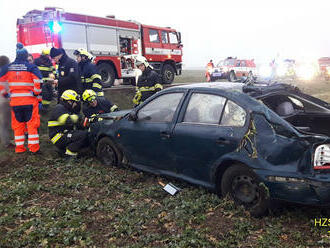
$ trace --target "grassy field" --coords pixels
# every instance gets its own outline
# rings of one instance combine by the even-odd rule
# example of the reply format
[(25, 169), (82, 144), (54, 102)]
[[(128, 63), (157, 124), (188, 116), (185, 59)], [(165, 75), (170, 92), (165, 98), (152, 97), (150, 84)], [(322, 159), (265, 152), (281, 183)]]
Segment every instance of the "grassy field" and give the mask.
[[(44, 115), (41, 130), (41, 144), (43, 155), (33, 155), (27, 154), (15, 155), (13, 151), (0, 149), (0, 247), (236, 247), (330, 247), (330, 227), (314, 227), (315, 218), (330, 218), (317, 207), (306, 207), (291, 205), (281, 206), (279, 210), (261, 219), (252, 218), (242, 208), (236, 208), (229, 199), (220, 199), (214, 194), (202, 188), (168, 178), (160, 177), (132, 169), (124, 165), (117, 167), (106, 167), (93, 157), (84, 157), (75, 161), (59, 158), (47, 138), (46, 125)], [(330, 85), (323, 81), (297, 83), (304, 91), (330, 101)], [(110, 91), (106, 94), (123, 109), (131, 106), (130, 102), (133, 91)], [(172, 197), (161, 189), (159, 181), (166, 183), (171, 182), (184, 190)], [(204, 77), (197, 71), (183, 73), (177, 82), (195, 82)]]

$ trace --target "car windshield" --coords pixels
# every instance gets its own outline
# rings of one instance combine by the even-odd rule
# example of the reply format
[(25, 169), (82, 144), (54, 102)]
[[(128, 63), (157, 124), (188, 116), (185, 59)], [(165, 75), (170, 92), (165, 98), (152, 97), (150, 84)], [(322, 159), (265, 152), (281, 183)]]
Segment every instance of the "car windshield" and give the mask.
[(220, 67), (224, 65), (224, 60), (222, 60), (218, 62), (217, 67)]
[(234, 65), (235, 61), (235, 59), (226, 59), (225, 61), (224, 59), (224, 64), (222, 65), (226, 66), (230, 66)]

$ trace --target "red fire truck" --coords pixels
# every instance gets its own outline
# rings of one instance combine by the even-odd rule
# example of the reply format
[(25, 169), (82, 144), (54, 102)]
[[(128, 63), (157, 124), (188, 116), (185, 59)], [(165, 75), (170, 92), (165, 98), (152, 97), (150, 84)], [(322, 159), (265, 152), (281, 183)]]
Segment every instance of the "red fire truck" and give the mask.
[(322, 75), (326, 80), (330, 80), (330, 57), (323, 57), (318, 60), (321, 76)]
[(80, 48), (84, 48), (94, 55), (96, 63), (100, 72), (104, 86), (109, 87), (113, 85), (115, 79), (124, 79), (124, 82), (131, 82), (135, 77), (134, 67), (132, 57), (139, 55), (145, 56), (154, 69), (162, 75), (163, 83), (168, 84), (173, 82), (175, 74), (180, 76), (182, 68), (182, 54), (181, 33), (169, 27), (164, 28), (148, 25), (144, 25), (134, 21), (126, 21), (115, 19), (115, 16), (98, 17), (79, 14), (69, 13), (59, 8), (45, 8), (45, 10), (34, 10), (30, 11), (22, 18), (17, 20), (17, 38), (18, 42), (22, 42), (30, 53), (37, 56), (41, 53), (42, 49), (51, 47), (64, 48), (69, 56), (73, 57), (73, 50)]

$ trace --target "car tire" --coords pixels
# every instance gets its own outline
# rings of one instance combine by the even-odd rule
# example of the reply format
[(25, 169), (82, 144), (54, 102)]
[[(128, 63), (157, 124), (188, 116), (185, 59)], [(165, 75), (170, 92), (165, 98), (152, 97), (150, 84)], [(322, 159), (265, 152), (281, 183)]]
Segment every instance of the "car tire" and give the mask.
[(103, 87), (106, 88), (113, 86), (115, 79), (115, 71), (112, 65), (111, 65), (107, 63), (102, 63), (98, 65), (98, 70), (101, 76), (102, 80), (102, 82), (101, 82)]
[(122, 162), (123, 156), (119, 149), (117, 147), (112, 140), (108, 137), (103, 137), (98, 141), (96, 151), (96, 155), (97, 157), (102, 163), (103, 164), (107, 166), (117, 166)]
[(228, 79), (230, 82), (234, 82), (236, 80), (236, 76), (234, 71), (231, 71), (229, 75)]
[(162, 80), (163, 84), (171, 84), (173, 82), (175, 75), (175, 71), (172, 65), (168, 64), (165, 64), (162, 69)]
[(264, 216), (267, 212), (269, 208), (269, 194), (268, 190), (264, 184), (260, 181), (255, 173), (249, 168), (245, 165), (236, 164), (229, 167), (223, 174), (221, 180), (221, 195), (224, 196), (229, 195), (234, 201), (238, 205), (242, 205), (249, 211), (251, 215), (255, 217), (259, 217)]

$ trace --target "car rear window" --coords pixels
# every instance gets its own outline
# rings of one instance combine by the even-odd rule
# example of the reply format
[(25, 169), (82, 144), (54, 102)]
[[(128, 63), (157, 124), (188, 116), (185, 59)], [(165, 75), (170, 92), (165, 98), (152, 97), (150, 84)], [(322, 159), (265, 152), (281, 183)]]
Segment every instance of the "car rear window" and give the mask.
[(226, 106), (225, 105), (223, 116), (221, 122), (221, 126), (232, 126), (241, 127), (245, 125), (246, 117), (246, 111), (241, 107), (232, 101), (228, 100)]

